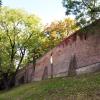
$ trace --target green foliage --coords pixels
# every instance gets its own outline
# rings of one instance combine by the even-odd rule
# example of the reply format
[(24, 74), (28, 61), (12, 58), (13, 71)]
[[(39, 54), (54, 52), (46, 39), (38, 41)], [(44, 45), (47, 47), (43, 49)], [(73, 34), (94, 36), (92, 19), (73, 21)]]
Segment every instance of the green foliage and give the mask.
[[(17, 61), (19, 62), (21, 57), (24, 52), (25, 54), (24, 49), (26, 50), (27, 48), (27, 46), (31, 37), (35, 37), (36, 39), (36, 36), (35, 36), (39, 30), (39, 18), (34, 15), (29, 15), (23, 11), (19, 10), (17, 10), (6, 8), (2, 8), (0, 18), (0, 38), (1, 36), (0, 45), (2, 47), (0, 47), (2, 59), (2, 66), (7, 68), (6, 69), (6, 70), (10, 68), (8, 66), (11, 62), (12, 59), (13, 61), (12, 65), (16, 65), (15, 61), (16, 62)], [(14, 66), (13, 66), (14, 68), (16, 67)], [(6, 64), (8, 65), (5, 65)]]
[(2, 4), (2, 0), (0, 0), (0, 7)]
[(100, 0), (63, 0), (63, 5), (66, 9), (66, 15), (74, 15), (76, 19), (78, 24), (83, 27), (85, 25), (89, 24), (97, 19), (99, 19), (100, 17)]
[[(41, 30), (41, 27), (40, 20), (37, 16), (33, 15), (30, 15), (24, 11), (17, 9), (10, 9), (6, 7), (2, 7), (1, 9), (0, 16), (0, 72), (3, 77), (7, 76), (5, 77), (10, 78), (8, 77), (12, 76), (12, 73), (17, 73), (23, 63), (24, 63), (25, 57), (29, 56), (26, 54), (28, 53), (30, 48), (34, 48), (34, 46), (38, 40), (37, 34), (39, 34)], [(7, 75), (4, 75), (5, 74)]]
[(70, 18), (66, 18), (66, 19), (58, 21), (53, 22), (49, 25), (46, 25), (44, 29), (45, 35), (48, 37), (48, 41), (47, 41), (49, 45), (49, 49), (51, 47), (52, 48), (60, 42), (65, 38), (75, 32), (78, 28), (76, 25), (76, 24), (75, 20), (74, 20)]

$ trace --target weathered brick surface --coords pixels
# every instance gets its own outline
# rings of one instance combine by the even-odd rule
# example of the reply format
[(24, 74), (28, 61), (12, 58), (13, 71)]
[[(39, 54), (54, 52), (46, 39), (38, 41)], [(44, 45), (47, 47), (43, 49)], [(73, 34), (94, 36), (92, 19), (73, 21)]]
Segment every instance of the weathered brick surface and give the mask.
[[(69, 43), (65, 43), (67, 42), (65, 41), (69, 39), (65, 39), (60, 45), (56, 47), (52, 50), (49, 52), (38, 61), (37, 64), (35, 74), (35, 80), (41, 80), (42, 78), (43, 72), (46, 65), (48, 68), (48, 76), (49, 74), (48, 78), (49, 76), (50, 78), (51, 72), (50, 57), (52, 51), (53, 53), (53, 72), (54, 76), (64, 76), (68, 74), (68, 71), (71, 58), (75, 55), (76, 59), (77, 67), (78, 70), (80, 67), (82, 71), (82, 67), (87, 67), (88, 65), (92, 65), (92, 64), (100, 62), (100, 19), (98, 23), (97, 21), (97, 24), (93, 24), (92, 26), (87, 27), (85, 33), (88, 34), (89, 34), (86, 39), (83, 39), (83, 40), (77, 35), (76, 39), (77, 40), (73, 42), (72, 38), (73, 36), (74, 35), (70, 36), (69, 41), (66, 41)], [(78, 35), (78, 32), (82, 32), (80, 31), (77, 32)], [(81, 34), (84, 34), (84, 30), (83, 33)], [(91, 32), (90, 34), (88, 33)], [(39, 62), (39, 66), (38, 64)]]
[[(99, 69), (100, 66), (91, 66), (97, 63), (100, 63), (100, 20), (98, 20), (98, 21), (87, 27), (83, 29), (78, 31), (69, 37), (67, 38), (63, 41), (56, 47), (50, 51), (37, 61), (35, 71), (34, 77), (30, 75), (33, 75), (31, 70), (27, 72), (29, 80), (37, 80), (41, 80), (48, 77), (51, 77), (51, 69), (50, 58), (52, 52), (53, 54), (53, 76), (56, 77), (60, 76), (64, 76), (68, 75), (68, 72), (71, 60), (75, 55), (75, 61), (73, 66), (75, 65), (77, 74), (88, 72), (93, 72), (93, 68), (96, 67), (95, 69)], [(81, 37), (77, 34), (87, 34), (87, 36), (84, 36), (84, 38)], [(31, 65), (30, 65), (31, 67), (27, 67), (28, 69), (26, 70), (28, 70), (33, 66)], [(45, 76), (43, 75), (47, 75), (47, 77)], [(91, 69), (92, 67), (92, 71)], [(29, 78), (31, 77), (31, 79)], [(88, 68), (85, 68), (86, 67)]]

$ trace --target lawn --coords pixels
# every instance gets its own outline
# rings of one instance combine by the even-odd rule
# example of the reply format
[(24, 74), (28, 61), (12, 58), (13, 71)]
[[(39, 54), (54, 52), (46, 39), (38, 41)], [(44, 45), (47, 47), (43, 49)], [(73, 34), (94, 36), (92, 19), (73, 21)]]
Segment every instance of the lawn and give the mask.
[(89, 74), (83, 75), (72, 77), (63, 77), (51, 79), (45, 80), (38, 82), (34, 82), (29, 84), (25, 84), (18, 87), (16, 87), (8, 91), (1, 91), (0, 94), (0, 100), (100, 100), (100, 73), (92, 73), (94, 74)]

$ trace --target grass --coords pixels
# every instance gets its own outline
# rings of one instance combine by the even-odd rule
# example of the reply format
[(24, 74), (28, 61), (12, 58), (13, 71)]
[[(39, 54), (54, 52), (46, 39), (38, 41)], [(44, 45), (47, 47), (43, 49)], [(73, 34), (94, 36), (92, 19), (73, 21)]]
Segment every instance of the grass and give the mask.
[(100, 73), (94, 73), (92, 74), (84, 75), (72, 77), (66, 77), (50, 79), (38, 82), (34, 82), (29, 84), (22, 85), (18, 87), (16, 87), (8, 91), (6, 91), (0, 92), (0, 100), (100, 100)]

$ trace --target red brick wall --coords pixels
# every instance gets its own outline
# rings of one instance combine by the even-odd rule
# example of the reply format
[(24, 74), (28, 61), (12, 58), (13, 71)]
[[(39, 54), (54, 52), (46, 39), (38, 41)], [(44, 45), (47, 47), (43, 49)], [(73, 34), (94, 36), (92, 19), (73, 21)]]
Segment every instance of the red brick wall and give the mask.
[[(100, 26), (100, 20), (97, 24), (93, 24), (93, 25), (86, 28), (86, 31), (81, 31), (83, 32), (79, 31), (74, 34), (82, 33), (80, 34), (86, 34), (84, 33), (88, 34), (87, 38), (82, 39), (77, 35), (76, 34), (76, 39), (77, 40), (73, 41), (74, 35), (73, 35), (66, 39), (62, 42), (56, 47), (49, 52), (40, 59), (37, 61), (35, 73), (35, 78), (33, 79), (37, 80), (41, 80), (43, 76), (45, 67), (47, 67), (48, 71), (47, 69), (48, 77), (50, 77), (51, 73), (50, 56), (52, 51), (53, 53), (53, 72), (54, 76), (64, 76), (68, 74), (68, 71), (71, 58), (75, 55), (77, 65), (77, 69), (81, 68), (82, 67), (86, 67), (86, 66), (94, 64), (100, 62), (100, 28), (96, 26)], [(90, 35), (89, 33), (90, 31)]]
[[(67, 38), (63, 41), (56, 47), (50, 51), (41, 58), (37, 60), (35, 71), (35, 74), (33, 74), (32, 64), (29, 64), (25, 70), (22, 72), (24, 72), (25, 80), (26, 81), (30, 82), (36, 80), (40, 80), (51, 77), (51, 70), (50, 57), (52, 52), (53, 54), (53, 75), (54, 77), (63, 76), (67, 76), (68, 74), (70, 63), (72, 58), (75, 56), (75, 59), (76, 63), (74, 63), (76, 67), (75, 71), (76, 71), (77, 74), (91, 72), (95, 71), (100, 70), (100, 20), (99, 20), (94, 23), (90, 25), (85, 28), (78, 31), (69, 37)], [(16, 76), (23, 76), (19, 73), (17, 74), (20, 74)], [(82, 35), (82, 34), (86, 34), (87, 35)]]

